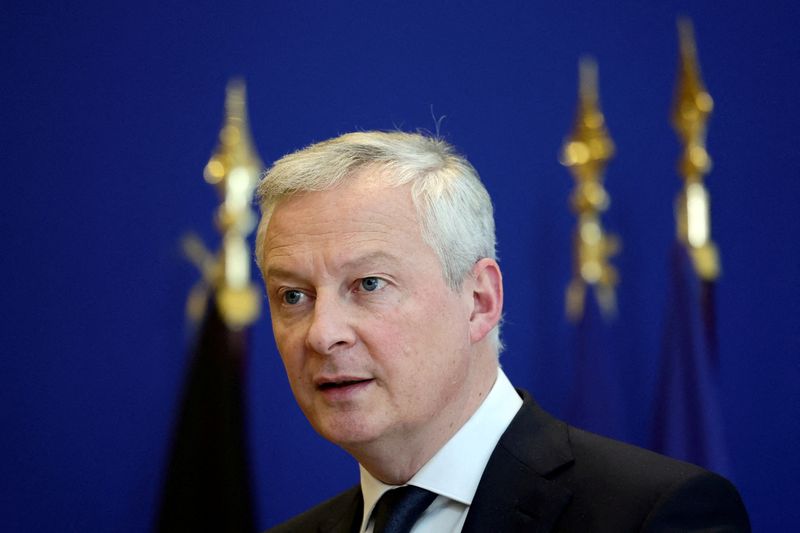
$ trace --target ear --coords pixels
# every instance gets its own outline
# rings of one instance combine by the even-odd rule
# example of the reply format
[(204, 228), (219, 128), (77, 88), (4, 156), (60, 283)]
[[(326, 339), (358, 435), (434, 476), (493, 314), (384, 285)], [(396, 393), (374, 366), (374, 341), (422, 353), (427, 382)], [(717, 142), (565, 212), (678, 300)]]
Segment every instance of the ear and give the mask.
[(488, 334), (499, 322), (502, 314), (503, 302), (503, 294), (502, 275), (498, 264), (494, 259), (483, 258), (474, 265), (472, 271), (472, 312), (470, 318), (470, 341), (474, 344), (484, 339)]

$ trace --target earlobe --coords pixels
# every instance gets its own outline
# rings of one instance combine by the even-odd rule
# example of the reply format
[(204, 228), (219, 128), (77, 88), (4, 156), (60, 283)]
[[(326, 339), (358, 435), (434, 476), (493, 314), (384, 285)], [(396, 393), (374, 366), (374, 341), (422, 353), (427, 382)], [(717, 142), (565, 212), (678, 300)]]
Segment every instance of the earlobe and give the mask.
[(470, 339), (472, 343), (477, 343), (484, 339), (488, 334), (498, 323), (502, 314), (503, 302), (503, 291), (502, 276), (499, 265), (493, 258), (483, 258), (474, 264), (472, 272), (473, 280), (472, 302), (473, 306), (470, 318)]

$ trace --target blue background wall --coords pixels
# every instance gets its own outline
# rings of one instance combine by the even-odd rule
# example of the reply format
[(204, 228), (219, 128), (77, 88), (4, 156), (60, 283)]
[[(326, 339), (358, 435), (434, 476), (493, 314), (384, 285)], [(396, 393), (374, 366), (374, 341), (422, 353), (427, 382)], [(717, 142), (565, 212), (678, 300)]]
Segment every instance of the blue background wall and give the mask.
[[(565, 206), (573, 181), (555, 158), (574, 116), (578, 56), (591, 52), (599, 61), (602, 104), (619, 153), (608, 169), (607, 185), (613, 203), (605, 224), (622, 238), (619, 334), (627, 410), (627, 440), (646, 443), (664, 303), (667, 255), (673, 232), (672, 200), (680, 185), (674, 169), (679, 147), (668, 123), (676, 65), (676, 15), (693, 16), (705, 81), (716, 102), (708, 140), (715, 167), (707, 182), (712, 196), (714, 231), (725, 269), (718, 288), (723, 403), (735, 476), (758, 531), (784, 530), (798, 521), (800, 418), (800, 222), (800, 143), (798, 7), (795, 2), (547, 2), (191, 2), (52, 2), (7, 0), (0, 9), (2, 204), (0, 408), (0, 514), (4, 531), (146, 531), (152, 527), (172, 428), (188, 359), (183, 304), (197, 273), (181, 256), (177, 242), (185, 231), (196, 230), (216, 244), (211, 215), (218, 198), (200, 177), (221, 125), (225, 82), (235, 74), (247, 78), (253, 135), (265, 162), (310, 142), (355, 129), (430, 128), (443, 116), (441, 132), (471, 158), (495, 199), (507, 297), (504, 366), (514, 382), (533, 391), (541, 403), (557, 415), (564, 411), (570, 384), (569, 328), (563, 317), (563, 292), (569, 277), (571, 216)], [(312, 433), (291, 397), (265, 316), (256, 326), (248, 386), (251, 444), (261, 527), (271, 525), (357, 481), (353, 460)]]

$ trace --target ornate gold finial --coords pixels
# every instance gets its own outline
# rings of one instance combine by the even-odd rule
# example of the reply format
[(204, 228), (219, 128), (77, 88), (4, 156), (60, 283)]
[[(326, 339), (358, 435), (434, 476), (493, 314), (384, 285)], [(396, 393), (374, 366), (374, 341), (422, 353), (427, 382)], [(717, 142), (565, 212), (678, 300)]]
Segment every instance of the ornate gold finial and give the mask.
[[(222, 237), (222, 247), (216, 257), (209, 253), (196, 237), (186, 237), (183, 244), (186, 255), (198, 266), (203, 274), (205, 285), (213, 288), (220, 313), (227, 325), (233, 329), (239, 329), (254, 323), (260, 312), (260, 294), (251, 280), (250, 272), (251, 256), (246, 236), (255, 228), (256, 218), (251, 206), (253, 196), (263, 165), (254, 148), (247, 120), (245, 85), (240, 79), (228, 83), (225, 106), (226, 112), (225, 122), (219, 136), (220, 141), (204, 170), (204, 177), (208, 183), (215, 185), (222, 199), (222, 203), (217, 210), (215, 220)], [(193, 290), (189, 305), (190, 314), (197, 314), (198, 290)]]
[(579, 219), (573, 237), (573, 276), (568, 286), (566, 296), (566, 308), (568, 317), (573, 320), (579, 319), (584, 311), (587, 286), (593, 287), (601, 310), (605, 316), (612, 316), (616, 310), (615, 286), (618, 282), (618, 275), (615, 268), (609, 263), (609, 258), (616, 254), (621, 246), (617, 236), (605, 234), (599, 216), (608, 208), (610, 201), (603, 184), (603, 173), (615, 150), (613, 142), (606, 129), (603, 115), (600, 110), (597, 83), (597, 64), (592, 60), (584, 57), (579, 64), (579, 97), (575, 123), (572, 133), (563, 146), (560, 162), (569, 168), (577, 183), (570, 199), (570, 206)]
[(684, 185), (675, 202), (676, 226), (678, 239), (687, 247), (698, 275), (705, 280), (713, 280), (718, 277), (720, 268), (717, 248), (711, 239), (709, 196), (703, 182), (704, 176), (711, 170), (711, 160), (706, 150), (706, 125), (713, 106), (713, 100), (706, 90), (701, 78), (691, 20), (682, 17), (678, 22), (680, 50), (680, 61), (672, 117), (672, 123), (683, 145), (683, 152), (678, 165), (678, 170), (684, 181)]

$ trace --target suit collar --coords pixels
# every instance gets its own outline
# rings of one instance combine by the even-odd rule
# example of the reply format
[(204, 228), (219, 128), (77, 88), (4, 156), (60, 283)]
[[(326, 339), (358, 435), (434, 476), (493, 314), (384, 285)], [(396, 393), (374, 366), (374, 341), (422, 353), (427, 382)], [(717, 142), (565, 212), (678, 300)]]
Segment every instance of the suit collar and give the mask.
[(552, 479), (556, 472), (572, 463), (573, 458), (566, 425), (553, 418), (541, 409), (525, 391), (519, 391), (524, 404), (503, 435), (489, 461), (471, 506), (463, 529), (464, 533), (487, 531), (550, 531), (572, 496), (571, 491)]

